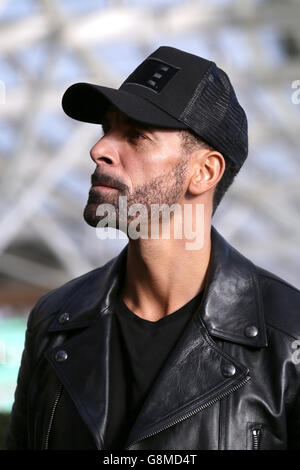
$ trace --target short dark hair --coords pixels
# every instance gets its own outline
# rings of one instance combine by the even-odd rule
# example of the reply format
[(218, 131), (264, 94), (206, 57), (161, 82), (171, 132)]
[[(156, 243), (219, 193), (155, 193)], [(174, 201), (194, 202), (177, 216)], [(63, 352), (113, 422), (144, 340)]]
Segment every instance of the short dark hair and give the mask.
[[(235, 177), (239, 170), (234, 167), (234, 165), (229, 158), (223, 155), (225, 163), (225, 169), (221, 179), (216, 186), (213, 197), (213, 207), (212, 216), (215, 212), (226, 192), (233, 182)], [(212, 146), (205, 141), (192, 131), (186, 130), (180, 131), (181, 135), (182, 142), (185, 152), (189, 153), (197, 147), (206, 148), (210, 150), (214, 150)]]

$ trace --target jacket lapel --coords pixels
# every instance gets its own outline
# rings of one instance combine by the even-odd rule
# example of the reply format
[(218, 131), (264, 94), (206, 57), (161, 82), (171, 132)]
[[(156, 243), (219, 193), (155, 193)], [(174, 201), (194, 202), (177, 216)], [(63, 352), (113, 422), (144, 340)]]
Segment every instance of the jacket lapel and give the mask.
[[(75, 404), (82, 419), (86, 424), (95, 440), (98, 449), (103, 448), (103, 438), (104, 432), (107, 422), (109, 398), (108, 379), (109, 375), (109, 344), (111, 332), (111, 315), (107, 312), (90, 326), (69, 340), (65, 341), (62, 345), (52, 348), (46, 352), (46, 357), (55, 371), (60, 381)], [(56, 356), (57, 352), (62, 350), (67, 353), (67, 359), (61, 362), (56, 361)]]
[[(109, 400), (109, 371), (110, 349), (112, 317), (112, 307), (119, 288), (126, 257), (126, 249), (123, 249), (120, 255), (101, 269), (98, 275), (89, 280), (86, 284), (84, 290), (81, 289), (62, 306), (57, 313), (55, 318), (48, 329), (48, 333), (56, 333), (56, 345), (45, 352), (45, 357), (51, 365), (76, 406), (81, 417), (89, 429), (96, 443), (97, 449), (102, 449), (106, 425), (107, 425)], [(57, 352), (62, 350), (67, 353), (67, 359), (60, 362), (56, 360)], [(68, 311), (70, 317), (68, 321), (60, 324), (61, 314)], [(73, 333), (71, 339), (65, 340), (66, 331)]]
[[(262, 293), (255, 265), (234, 248), (212, 227), (211, 234), (212, 250), (206, 277), (206, 284), (203, 301), (202, 318), (210, 334), (216, 337), (252, 347), (267, 347), (266, 328), (263, 309)], [(258, 330), (256, 336), (247, 336), (247, 327), (254, 327)]]
[[(248, 369), (234, 359), (224, 353), (211, 341), (201, 320), (199, 312), (196, 312), (186, 327), (175, 347), (171, 352), (168, 358), (150, 390), (139, 414), (128, 437), (126, 448), (130, 447), (133, 443), (165, 429), (208, 406), (236, 388), (247, 377)], [(235, 365), (236, 371), (232, 377), (224, 377), (223, 368), (225, 364)]]

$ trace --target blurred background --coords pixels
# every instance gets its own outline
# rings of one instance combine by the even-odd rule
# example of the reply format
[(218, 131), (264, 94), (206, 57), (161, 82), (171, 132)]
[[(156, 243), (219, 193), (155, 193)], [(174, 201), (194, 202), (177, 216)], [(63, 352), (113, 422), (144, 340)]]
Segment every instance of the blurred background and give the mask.
[(127, 240), (100, 240), (82, 218), (94, 166), (88, 151), (101, 135), (101, 127), (72, 120), (62, 112), (61, 98), (66, 88), (74, 82), (83, 81), (118, 87), (133, 69), (149, 54), (161, 45), (170, 45), (214, 61), (229, 74), (240, 102), (248, 114), (250, 150), (248, 158), (213, 219), (213, 224), (228, 241), (257, 264), (273, 272), (300, 288), (300, 209), (299, 186), (300, 160), (300, 80), (300, 0), (177, 0), (0, 0), (0, 325), (0, 447), (11, 407), (23, 345), (27, 316), (37, 299), (45, 292), (104, 263), (118, 254)]

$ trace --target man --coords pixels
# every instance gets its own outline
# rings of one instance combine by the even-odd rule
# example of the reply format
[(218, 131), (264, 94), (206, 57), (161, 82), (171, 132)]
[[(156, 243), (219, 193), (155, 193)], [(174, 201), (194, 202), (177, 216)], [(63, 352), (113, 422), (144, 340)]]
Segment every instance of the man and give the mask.
[[(129, 242), (120, 255), (104, 266), (75, 279), (43, 296), (30, 313), (7, 442), (9, 448), (62, 449), (195, 449), (275, 449), (300, 448), (300, 360), (297, 348), (300, 335), (299, 308), (300, 295), (298, 290), (273, 274), (255, 265), (227, 243), (210, 223), (213, 213), (247, 156), (247, 120), (227, 75), (212, 62), (170, 47), (161, 47), (152, 54), (124, 81), (119, 90), (83, 83), (72, 85), (63, 96), (63, 109), (73, 119), (102, 124), (104, 135), (92, 148), (90, 154), (96, 165), (84, 218), (91, 226), (115, 226), (129, 234)], [(180, 210), (171, 214), (168, 237), (163, 213), (156, 220), (150, 210), (163, 204)], [(125, 218), (119, 202), (125, 200), (128, 206)], [(201, 235), (194, 247), (189, 234)], [(114, 209), (111, 220), (106, 217), (110, 209)], [(191, 231), (184, 231), (189, 223)], [(134, 211), (138, 207), (142, 216)]]

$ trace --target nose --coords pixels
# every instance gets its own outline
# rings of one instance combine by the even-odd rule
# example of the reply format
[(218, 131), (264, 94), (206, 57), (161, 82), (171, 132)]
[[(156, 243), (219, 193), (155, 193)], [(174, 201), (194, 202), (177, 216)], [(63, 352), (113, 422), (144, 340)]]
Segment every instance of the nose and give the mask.
[(98, 165), (106, 165), (115, 166), (119, 164), (119, 155), (118, 150), (116, 146), (108, 136), (109, 135), (105, 135), (92, 147), (90, 151), (90, 155), (93, 161)]

